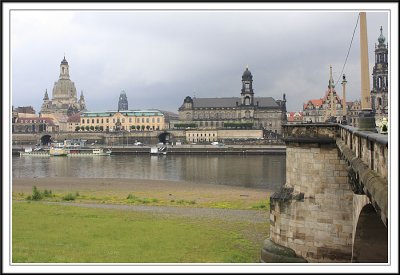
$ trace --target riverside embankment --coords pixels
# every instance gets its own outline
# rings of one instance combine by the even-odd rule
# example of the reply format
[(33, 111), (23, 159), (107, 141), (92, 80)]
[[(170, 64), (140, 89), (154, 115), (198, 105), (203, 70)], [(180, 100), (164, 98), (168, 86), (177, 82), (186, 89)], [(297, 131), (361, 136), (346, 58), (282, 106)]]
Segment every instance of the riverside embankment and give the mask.
[[(286, 152), (286, 147), (283, 145), (237, 145), (239, 144), (231, 145), (218, 146), (212, 145), (193, 144), (189, 145), (167, 145), (167, 154), (181, 154), (185, 155), (196, 154), (219, 154), (223, 155), (227, 154), (246, 155), (256, 155), (269, 154), (284, 155)], [(141, 146), (127, 145), (121, 146), (108, 146), (106, 147), (112, 149), (112, 154), (150, 154), (151, 147), (156, 146)], [(12, 151), (13, 155), (19, 155), (19, 152), (23, 151), (25, 147), (21, 146), (13, 146)]]

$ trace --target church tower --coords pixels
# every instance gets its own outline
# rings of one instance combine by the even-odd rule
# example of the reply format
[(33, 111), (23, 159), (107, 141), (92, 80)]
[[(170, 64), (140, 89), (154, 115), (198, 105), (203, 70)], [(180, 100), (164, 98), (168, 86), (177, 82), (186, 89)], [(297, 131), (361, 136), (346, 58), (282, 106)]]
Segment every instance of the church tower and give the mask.
[(60, 69), (60, 74), (59, 78), (62, 79), (69, 79), (70, 75), (69, 77), (69, 67), (68, 63), (65, 58), (65, 55), (62, 61), (61, 60)]
[(119, 97), (118, 108), (119, 111), (123, 111), (128, 110), (128, 102), (126, 94), (124, 90), (122, 90)]
[(79, 110), (82, 111), (86, 111), (86, 106), (84, 97), (83, 92), (82, 90), (81, 93), (79, 101), (78, 100), (79, 106)]
[(385, 38), (382, 33), (383, 29), (381, 25), (380, 31), (380, 35), (378, 38), (378, 45), (375, 44), (375, 64), (373, 68), (373, 89), (371, 92), (372, 109), (378, 117), (383, 116), (387, 116), (388, 112), (388, 50), (388, 46), (385, 42)]
[(241, 99), (241, 104), (247, 106), (253, 106), (254, 104), (254, 94), (252, 86), (253, 79), (252, 81), (252, 75), (248, 68), (248, 66), (246, 66), (246, 70), (244, 72), (242, 76), (242, 80)]

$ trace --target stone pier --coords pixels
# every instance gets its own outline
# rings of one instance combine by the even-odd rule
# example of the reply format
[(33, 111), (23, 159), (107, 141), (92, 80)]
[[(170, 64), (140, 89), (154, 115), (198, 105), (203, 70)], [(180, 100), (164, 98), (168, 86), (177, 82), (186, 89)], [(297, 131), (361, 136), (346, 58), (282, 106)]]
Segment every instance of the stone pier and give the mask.
[(350, 262), (352, 255), (352, 246), (353, 214), (352, 210), (353, 198), (353, 193), (347, 180), (346, 162), (340, 158), (340, 153), (336, 145), (336, 140), (338, 133), (338, 125), (317, 124), (284, 126), (284, 135), (286, 146), (286, 176), (287, 182), (281, 190), (273, 194), (270, 199), (271, 206), (270, 215), (270, 236), (261, 252), (261, 262)]

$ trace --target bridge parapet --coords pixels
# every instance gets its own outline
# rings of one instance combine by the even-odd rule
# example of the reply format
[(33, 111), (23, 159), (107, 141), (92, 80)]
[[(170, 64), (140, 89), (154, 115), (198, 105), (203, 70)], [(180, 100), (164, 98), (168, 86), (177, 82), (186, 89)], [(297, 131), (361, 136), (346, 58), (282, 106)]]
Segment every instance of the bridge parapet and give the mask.
[[(353, 127), (347, 126), (340, 126), (340, 136), (337, 140), (337, 146), (341, 153), (341, 158), (347, 162), (349, 183), (354, 193), (360, 195), (366, 195), (381, 218), (382, 222), (387, 226), (388, 222), (388, 140), (386, 135), (368, 132), (360, 131)], [(355, 213), (355, 220), (358, 220), (358, 215), (365, 203), (355, 201), (354, 207), (358, 209)]]
[(361, 159), (368, 167), (370, 169), (378, 174), (382, 177), (386, 179), (388, 178), (388, 136), (380, 134), (369, 132), (359, 131), (355, 128), (350, 126), (346, 126), (340, 125), (340, 138), (349, 149), (354, 153), (356, 157)]

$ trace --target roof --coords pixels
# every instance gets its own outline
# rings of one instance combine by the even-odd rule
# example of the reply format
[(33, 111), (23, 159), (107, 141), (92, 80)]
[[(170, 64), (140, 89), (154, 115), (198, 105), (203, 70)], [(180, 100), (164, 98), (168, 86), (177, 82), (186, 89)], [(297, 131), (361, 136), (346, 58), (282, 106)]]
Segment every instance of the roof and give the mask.
[(76, 113), (78, 114), (75, 114), (69, 117), (68, 118), (67, 122), (80, 122), (80, 113)]
[[(229, 98), (193, 98), (193, 107), (196, 108), (223, 108), (236, 107), (238, 102), (239, 106), (241, 103), (241, 98), (237, 97), (231, 97)], [(254, 97), (254, 103), (256, 106), (258, 101), (258, 107), (280, 107), (272, 97)]]

